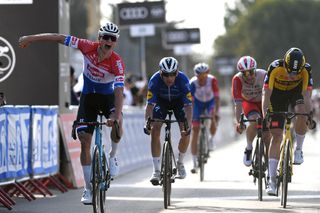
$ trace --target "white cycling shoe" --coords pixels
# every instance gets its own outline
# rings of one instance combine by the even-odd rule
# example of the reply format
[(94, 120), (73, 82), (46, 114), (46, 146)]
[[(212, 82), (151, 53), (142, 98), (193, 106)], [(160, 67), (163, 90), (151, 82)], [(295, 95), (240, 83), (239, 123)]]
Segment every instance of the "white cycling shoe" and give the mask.
[(109, 164), (110, 176), (113, 178), (117, 176), (118, 176), (120, 168), (119, 167), (118, 162), (116, 157), (110, 157), (109, 160)]
[(82, 195), (81, 202), (85, 205), (91, 205), (92, 203), (92, 194), (91, 190), (85, 189), (84, 190)]
[(272, 181), (270, 181), (267, 186), (266, 191), (267, 194), (271, 196), (276, 196), (277, 190), (276, 183)]
[(299, 165), (303, 163), (304, 161), (303, 154), (302, 150), (298, 150), (298, 149), (294, 151), (294, 163), (295, 165)]

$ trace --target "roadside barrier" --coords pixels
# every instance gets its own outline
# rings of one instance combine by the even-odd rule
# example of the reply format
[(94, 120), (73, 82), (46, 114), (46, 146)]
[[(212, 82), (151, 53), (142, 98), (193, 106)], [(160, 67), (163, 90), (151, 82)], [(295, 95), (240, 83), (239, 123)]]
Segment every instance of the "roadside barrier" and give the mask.
[(59, 149), (58, 126), (58, 106), (16, 106), (8, 105), (0, 107), (0, 198), (0, 202), (10, 210), (15, 203), (11, 197), (15, 195), (22, 195), (30, 201), (36, 199), (34, 194), (39, 193), (44, 196), (52, 194), (46, 185), (53, 184), (65, 193), (66, 189), (57, 178), (59, 176)]

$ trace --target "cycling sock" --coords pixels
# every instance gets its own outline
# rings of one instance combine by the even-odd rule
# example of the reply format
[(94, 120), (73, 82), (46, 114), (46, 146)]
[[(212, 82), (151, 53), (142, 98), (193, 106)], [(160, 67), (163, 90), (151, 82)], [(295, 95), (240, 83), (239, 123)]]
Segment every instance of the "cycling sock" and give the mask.
[(116, 151), (117, 151), (118, 143), (116, 143), (112, 141), (111, 145), (111, 149), (109, 154), (111, 158), (112, 157), (115, 157)]
[(246, 149), (248, 150), (252, 150), (253, 148), (252, 143), (247, 141), (247, 144)]
[(184, 160), (185, 153), (183, 153), (179, 152), (178, 161), (179, 163), (183, 163), (183, 158)]
[(198, 158), (197, 155), (192, 155), (193, 159), (193, 164), (195, 168), (197, 166), (197, 162)]
[(270, 176), (271, 180), (275, 180), (272, 178), (276, 178), (277, 172), (278, 160), (276, 159), (270, 158), (269, 161), (269, 178)]
[(160, 157), (153, 157), (153, 171), (160, 171)]
[(84, 188), (87, 190), (91, 190), (90, 176), (91, 170), (91, 165), (83, 165), (82, 167), (83, 171), (85, 184)]
[(306, 135), (302, 135), (296, 134), (296, 150), (302, 150), (303, 143), (305, 136)]

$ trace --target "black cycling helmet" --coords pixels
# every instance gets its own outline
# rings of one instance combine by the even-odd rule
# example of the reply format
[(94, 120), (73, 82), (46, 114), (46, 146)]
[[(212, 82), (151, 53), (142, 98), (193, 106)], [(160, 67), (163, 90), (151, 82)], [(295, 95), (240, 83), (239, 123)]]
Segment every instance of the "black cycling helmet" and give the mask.
[(301, 72), (305, 65), (305, 58), (303, 53), (299, 48), (293, 47), (288, 50), (284, 56), (285, 67), (286, 67), (288, 73), (291, 73), (298, 74)]

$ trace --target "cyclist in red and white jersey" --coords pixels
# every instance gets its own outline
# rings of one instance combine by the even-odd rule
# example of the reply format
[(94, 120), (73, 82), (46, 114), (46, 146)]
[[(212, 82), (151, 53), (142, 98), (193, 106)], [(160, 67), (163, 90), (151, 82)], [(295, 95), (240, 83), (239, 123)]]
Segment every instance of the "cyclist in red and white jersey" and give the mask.
[[(47, 41), (56, 42), (70, 47), (79, 49), (82, 53), (84, 57), (83, 75), (84, 81), (77, 118), (78, 121), (96, 121), (98, 112), (102, 111), (106, 118), (110, 118), (107, 121), (112, 128), (110, 137), (112, 142), (110, 151), (109, 166), (111, 176), (116, 176), (119, 172), (118, 163), (116, 157), (116, 153), (117, 147), (122, 135), (122, 116), (123, 98), (124, 76), (124, 64), (122, 58), (113, 50), (119, 37), (119, 29), (117, 25), (110, 22), (100, 28), (98, 32), (98, 40), (94, 42), (84, 39), (78, 38), (74, 36), (51, 33), (47, 33), (24, 36), (19, 39), (19, 46), (22, 48), (28, 47), (32, 42)], [(92, 196), (90, 180), (91, 164), (91, 159), (90, 148), (94, 126), (80, 126), (77, 130), (79, 139), (81, 142), (81, 150), (80, 159), (83, 170), (84, 178), (85, 182), (84, 191), (81, 202), (85, 204), (92, 204)]]
[(200, 115), (212, 117), (210, 124), (210, 137), (208, 141), (208, 147), (209, 151), (213, 151), (213, 138), (215, 134), (217, 129), (218, 121), (217, 121), (220, 103), (219, 92), (219, 87), (218, 82), (215, 76), (209, 74), (210, 70), (208, 64), (204, 63), (199, 63), (194, 66), (194, 70), (195, 76), (191, 78), (190, 82), (191, 88), (191, 92), (193, 99), (193, 111), (192, 128), (191, 149), (191, 153), (193, 157), (193, 167), (191, 170), (192, 173), (196, 173), (198, 168), (198, 140), (200, 129)]
[[(249, 56), (244, 56), (239, 59), (237, 64), (237, 68), (239, 72), (235, 74), (232, 80), (232, 94), (234, 103), (235, 111), (236, 127), (236, 131), (240, 134), (244, 131), (243, 127), (239, 123), (242, 111), (247, 119), (255, 119), (262, 116), (262, 109), (261, 105), (262, 95), (262, 90), (264, 82), (264, 79), (267, 73), (264, 69), (257, 69), (257, 65), (256, 61), (253, 57)], [(250, 122), (246, 130), (246, 137), (247, 143), (244, 154), (243, 162), (246, 166), (250, 166), (252, 162), (252, 150), (253, 148), (252, 143), (256, 135), (255, 122)], [(264, 132), (263, 136), (268, 148), (269, 138), (269, 132), (265, 131)]]

